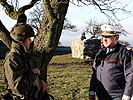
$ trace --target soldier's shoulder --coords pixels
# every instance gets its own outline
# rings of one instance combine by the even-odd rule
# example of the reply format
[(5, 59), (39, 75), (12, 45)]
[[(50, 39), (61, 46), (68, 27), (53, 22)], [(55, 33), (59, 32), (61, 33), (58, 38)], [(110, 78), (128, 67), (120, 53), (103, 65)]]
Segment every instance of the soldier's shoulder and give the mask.
[(125, 52), (132, 53), (132, 48), (128, 46), (125, 46), (124, 48)]
[(12, 59), (13, 60), (14, 59), (18, 59), (19, 57), (19, 55), (15, 52), (10, 51), (6, 56), (7, 58), (11, 60)]
[(126, 46), (125, 49), (128, 50), (132, 50), (132, 48), (128, 46)]
[(126, 53), (127, 52), (131, 52), (132, 50), (132, 48), (128, 46), (122, 45), (120, 43), (119, 47), (120, 51), (124, 53), (125, 52)]

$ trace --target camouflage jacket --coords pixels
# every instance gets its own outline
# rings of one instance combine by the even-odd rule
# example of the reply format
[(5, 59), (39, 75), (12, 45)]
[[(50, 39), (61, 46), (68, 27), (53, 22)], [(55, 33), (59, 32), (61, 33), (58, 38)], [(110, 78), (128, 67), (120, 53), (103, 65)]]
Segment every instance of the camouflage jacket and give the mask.
[[(35, 87), (33, 83), (34, 83), (38, 76), (34, 74), (31, 70), (32, 68), (31, 69), (31, 64), (29, 62), (28, 53), (25, 51), (23, 46), (21, 44), (21, 46), (16, 43), (13, 42), (12, 44), (12, 48), (10, 52), (7, 55), (5, 59), (4, 66), (4, 71), (5, 77), (7, 84), (9, 90), (11, 90), (13, 95), (16, 95), (23, 98), (24, 97), (25, 99), (23, 100), (31, 100), (33, 96), (35, 91), (34, 92)], [(38, 82), (40, 82), (39, 80)]]

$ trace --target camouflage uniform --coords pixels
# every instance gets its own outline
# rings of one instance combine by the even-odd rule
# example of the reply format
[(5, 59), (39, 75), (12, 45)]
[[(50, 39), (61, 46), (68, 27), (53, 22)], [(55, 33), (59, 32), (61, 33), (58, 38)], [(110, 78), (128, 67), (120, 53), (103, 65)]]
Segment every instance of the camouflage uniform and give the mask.
[[(25, 49), (23, 45), (19, 45), (18, 43), (13, 41), (12, 43), (12, 47), (10, 52), (7, 55), (5, 59), (4, 65), (4, 69), (5, 77), (7, 84), (8, 88), (7, 86), (8, 91), (11, 91), (11, 94), (14, 99), (12, 100), (16, 100), (15, 97), (19, 98), (21, 99), (16, 99), (19, 100), (34, 100), (35, 97), (39, 95), (40, 87), (40, 80), (39, 82), (37, 74), (35, 74), (31, 71), (32, 69), (31, 64), (29, 62), (29, 58), (28, 54)], [(36, 82), (37, 84), (34, 83)]]

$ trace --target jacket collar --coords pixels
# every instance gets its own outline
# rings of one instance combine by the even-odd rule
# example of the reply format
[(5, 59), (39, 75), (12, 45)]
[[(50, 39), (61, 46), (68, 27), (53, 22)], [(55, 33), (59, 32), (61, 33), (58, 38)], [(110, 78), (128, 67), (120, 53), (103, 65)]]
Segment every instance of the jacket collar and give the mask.
[(115, 46), (114, 48), (106, 48), (105, 47), (99, 51), (102, 51), (106, 53), (107, 51), (107, 49), (110, 49), (110, 52), (113, 52), (118, 49), (118, 48), (121, 44), (118, 42)]
[(11, 51), (15, 52), (23, 56), (24, 57), (26, 57), (28, 53), (27, 52), (23, 45), (19, 45), (18, 43), (14, 42), (12, 42), (12, 46)]
[(104, 48), (104, 50), (106, 53), (107, 54), (108, 53), (115, 52), (121, 44), (119, 42), (113, 47), (115, 48)]
[(118, 42), (115, 46), (114, 48), (109, 48), (112, 53), (114, 51), (119, 47), (120, 43)]

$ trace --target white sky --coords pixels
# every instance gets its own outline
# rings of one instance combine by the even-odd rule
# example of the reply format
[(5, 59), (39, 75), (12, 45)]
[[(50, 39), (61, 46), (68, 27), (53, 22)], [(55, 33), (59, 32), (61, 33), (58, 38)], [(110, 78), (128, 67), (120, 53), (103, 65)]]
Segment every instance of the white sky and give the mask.
[[(81, 29), (79, 32), (75, 33), (67, 31), (63, 31), (64, 35), (63, 33), (60, 40), (63, 45), (68, 45), (69, 47), (71, 40), (79, 40), (82, 32), (84, 31), (82, 30), (85, 26), (85, 22), (89, 21), (90, 19), (94, 19), (98, 21), (99, 22), (106, 22), (107, 20), (107, 18), (102, 13), (101, 14), (99, 10), (94, 8), (93, 6), (89, 6), (77, 7), (73, 5), (70, 4), (70, 6), (67, 13), (66, 18), (70, 19), (71, 23), (77, 26), (78, 26), (79, 29)], [(120, 35), (120, 40), (128, 41), (131, 44), (129, 45), (133, 47), (133, 27), (132, 29), (133, 25), (133, 16), (132, 16), (127, 19), (120, 21), (120, 22), (123, 26), (126, 31), (130, 33), (126, 36), (126, 37), (122, 35), (121, 37)], [(132, 9), (133, 12), (133, 6), (132, 8), (133, 2), (133, 0), (130, 4), (129, 9)], [(121, 14), (120, 12), (119, 17), (120, 18), (125, 18), (124, 14)], [(89, 38), (90, 36), (90, 34), (86, 34), (86, 37)], [(122, 3), (125, 3), (125, 4), (130, 0), (126, 0), (126, 3), (125, 2)], [(66, 38), (67, 37), (69, 38)]]
[[(98, 21), (99, 22), (106, 22), (107, 18), (102, 14), (101, 14), (99, 10), (96, 9), (92, 6), (86, 6), (78, 7), (71, 4), (70, 3), (66, 17), (67, 18), (69, 19), (72, 24), (77, 26), (80, 30), (77, 32), (75, 32), (63, 31), (63, 34), (61, 35), (60, 42), (63, 44), (61, 45), (70, 46), (71, 42), (71, 40), (79, 40), (82, 32), (83, 32), (83, 28), (85, 27), (85, 22), (89, 21), (90, 19), (94, 19)], [(124, 40), (129, 42), (132, 47), (133, 47), (133, 27), (132, 29), (133, 25), (133, 16), (120, 22), (124, 27), (126, 31), (128, 31), (130, 34), (126, 36), (128, 37), (120, 36), (121, 41), (122, 40)], [(15, 20), (11, 20), (1, 9), (0, 14), (0, 19), (6, 27), (10, 32), (11, 27), (17, 22)], [(128, 1), (132, 1), (130, 0), (119, 0), (122, 1), (125, 5)], [(133, 0), (130, 4), (129, 9), (133, 9), (132, 4), (133, 6)], [(125, 16), (120, 13), (119, 12), (119, 17), (122, 18)], [(23, 0), (22, 4), (25, 5), (27, 1), (28, 0)], [(90, 34), (86, 34), (86, 37), (89, 38), (90, 36)], [(28, 17), (28, 12), (30, 11), (27, 11), (26, 14)]]

